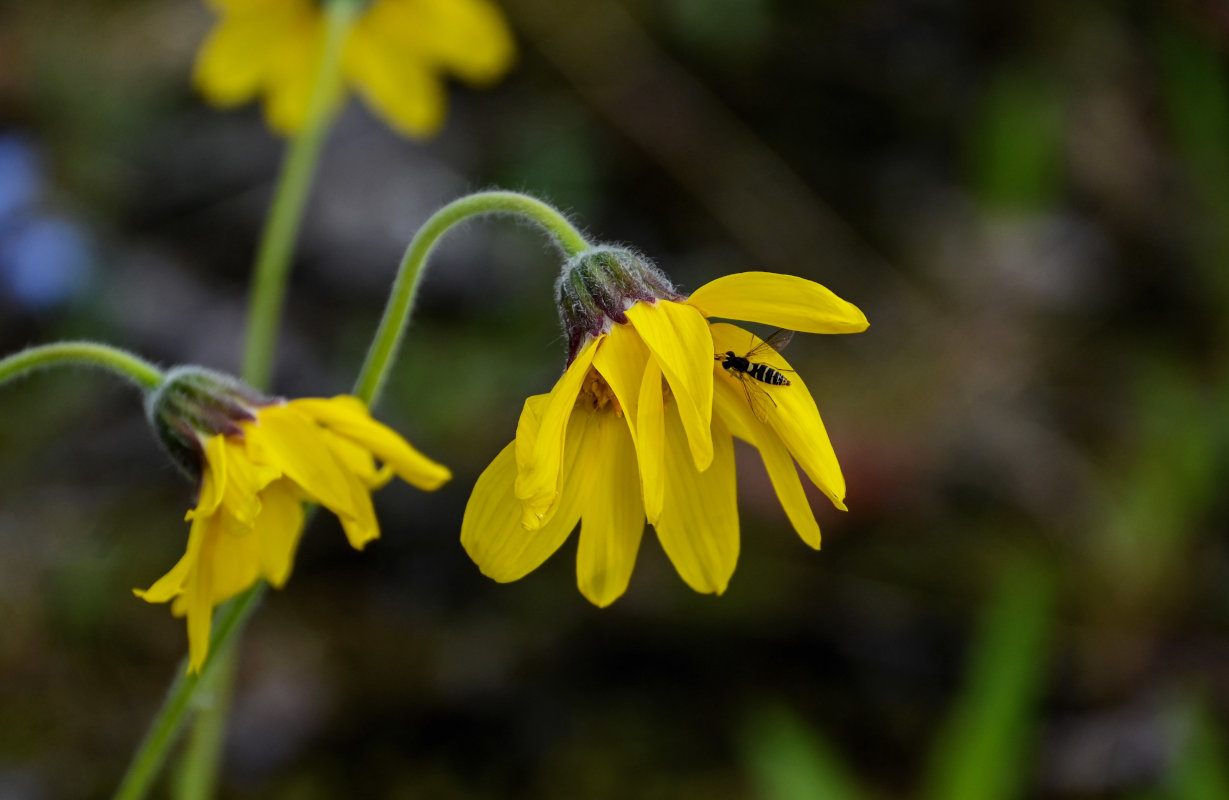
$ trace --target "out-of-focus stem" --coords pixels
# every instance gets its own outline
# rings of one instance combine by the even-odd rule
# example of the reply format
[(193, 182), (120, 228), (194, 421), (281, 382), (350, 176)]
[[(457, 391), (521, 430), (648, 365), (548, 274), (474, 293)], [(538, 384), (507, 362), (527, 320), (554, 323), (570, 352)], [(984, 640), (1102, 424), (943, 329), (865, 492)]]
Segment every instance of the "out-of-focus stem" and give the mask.
[(346, 39), (357, 12), (357, 4), (351, 0), (334, 0), (327, 3), (324, 45), (305, 125), (291, 141), (285, 157), (258, 250), (249, 302), (248, 327), (241, 375), (245, 381), (260, 389), (268, 389), (291, 258), (323, 143), (331, 126), (341, 94), (341, 61)]
[(138, 800), (146, 796), (154, 782), (193, 705), (197, 688), (201, 683), (210, 681), (220, 659), (215, 655), (227, 651), (257, 606), (266, 588), (264, 583), (258, 583), (241, 595), (222, 606), (215, 617), (210, 648), (213, 655), (207, 659), (199, 675), (187, 672), (187, 659), (183, 661), (159, 712), (136, 753), (114, 796), (114, 800)]

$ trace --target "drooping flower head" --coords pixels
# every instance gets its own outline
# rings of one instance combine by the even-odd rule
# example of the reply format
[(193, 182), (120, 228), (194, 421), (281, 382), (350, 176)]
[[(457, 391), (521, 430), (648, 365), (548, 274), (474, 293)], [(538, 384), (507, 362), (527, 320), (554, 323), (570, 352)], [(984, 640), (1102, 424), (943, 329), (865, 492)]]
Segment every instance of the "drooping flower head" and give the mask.
[(194, 81), (210, 103), (229, 108), (263, 96), (268, 124), (282, 134), (294, 134), (304, 123), (324, 40), (323, 4), (327, 2), (347, 2), (359, 6), (358, 17), (347, 36), (342, 57), (343, 82), (359, 94), (374, 111), (399, 133), (414, 138), (429, 136), (440, 127), (445, 117), (447, 101), (444, 81), (453, 76), (475, 86), (485, 86), (499, 79), (512, 63), (515, 51), (510, 33), (497, 7), (485, 0), (209, 0), (222, 18), (198, 52)]
[[(526, 400), (513, 441), (479, 477), (466, 509), (461, 542), (483, 573), (500, 582), (522, 578), (559, 548), (579, 522), (578, 582), (581, 593), (600, 607), (615, 601), (627, 588), (646, 520), (653, 525), (663, 548), (685, 582), (698, 592), (723, 593), (737, 563), (739, 540), (733, 438), (741, 439), (758, 449), (778, 497), (797, 533), (816, 549), (821, 535), (798, 475), (798, 468), (842, 510), (845, 482), (811, 393), (782, 356), (745, 329), (708, 318), (743, 319), (816, 334), (864, 331), (868, 324), (861, 311), (817, 283), (791, 276), (754, 271), (718, 278), (685, 298), (642, 256), (622, 248), (598, 247), (570, 259), (558, 283), (559, 308), (569, 347), (567, 369), (551, 391)], [(787, 383), (755, 385), (768, 399), (756, 406), (746, 381), (755, 379), (726, 367), (722, 354), (755, 353), (758, 362), (789, 378)]]
[(279, 589), (288, 579), (304, 522), (303, 503), (318, 503), (337, 515), (351, 545), (359, 550), (380, 534), (369, 494), (395, 475), (423, 490), (435, 490), (450, 478), (450, 471), (416, 451), (391, 429), (373, 420), (359, 399), (348, 396), (286, 400), (264, 396), (229, 376), (191, 366), (170, 371), (164, 383), (147, 398), (147, 413), (159, 439), (178, 466), (199, 483), (198, 503), (186, 516), (191, 523), (186, 553), (167, 574), (137, 596), (154, 603), (173, 601), (172, 612), (187, 618), (190, 670), (198, 671), (207, 657), (213, 608), (263, 579)]

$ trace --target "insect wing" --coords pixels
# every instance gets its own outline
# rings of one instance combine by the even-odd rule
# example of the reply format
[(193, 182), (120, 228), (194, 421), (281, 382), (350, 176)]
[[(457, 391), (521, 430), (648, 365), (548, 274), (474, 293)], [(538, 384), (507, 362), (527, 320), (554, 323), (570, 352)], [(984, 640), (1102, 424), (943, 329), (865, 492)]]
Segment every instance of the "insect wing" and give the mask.
[(747, 353), (745, 357), (751, 360), (755, 360), (754, 355), (761, 354), (770, 349), (778, 352), (782, 352), (792, 339), (794, 334), (794, 330), (784, 329), (777, 329)]
[(736, 373), (743, 388), (749, 405), (756, 419), (763, 423), (767, 423), (769, 410), (776, 407), (775, 401), (759, 383), (745, 373)]

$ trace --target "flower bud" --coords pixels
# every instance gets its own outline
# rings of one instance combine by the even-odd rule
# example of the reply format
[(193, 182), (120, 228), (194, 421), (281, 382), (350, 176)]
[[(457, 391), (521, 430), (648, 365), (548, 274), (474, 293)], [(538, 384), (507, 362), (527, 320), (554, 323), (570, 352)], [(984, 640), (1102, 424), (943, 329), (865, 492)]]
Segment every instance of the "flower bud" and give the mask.
[(587, 337), (595, 337), (609, 330), (611, 323), (628, 324), (626, 311), (637, 302), (659, 300), (682, 301), (682, 296), (676, 293), (672, 284), (648, 259), (626, 248), (604, 246), (585, 250), (567, 261), (557, 284), (557, 294), (561, 320), (569, 345), (568, 364), (573, 361)]
[(242, 436), (242, 429), (238, 423), (255, 421), (257, 409), (281, 402), (278, 398), (266, 396), (229, 375), (195, 366), (182, 366), (170, 370), (162, 384), (146, 396), (146, 415), (158, 439), (174, 463), (192, 480), (199, 481), (201, 476), (204, 441), (215, 435)]

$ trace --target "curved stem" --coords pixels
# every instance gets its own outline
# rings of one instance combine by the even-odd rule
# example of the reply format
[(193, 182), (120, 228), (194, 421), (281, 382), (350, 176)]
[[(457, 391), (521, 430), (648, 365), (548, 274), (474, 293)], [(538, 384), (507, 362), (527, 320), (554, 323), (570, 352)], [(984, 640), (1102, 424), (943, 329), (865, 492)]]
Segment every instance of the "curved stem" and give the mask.
[(221, 659), (215, 657), (228, 651), (232, 642), (257, 606), (265, 590), (265, 583), (258, 582), (243, 594), (225, 604), (216, 615), (210, 649), (211, 654), (199, 674), (187, 673), (186, 659), (182, 662), (177, 676), (170, 688), (159, 712), (136, 753), (121, 783), (114, 796), (115, 800), (139, 800), (147, 795), (193, 704), (195, 691), (203, 683), (208, 684)]
[(248, 327), (241, 375), (246, 382), (261, 390), (268, 388), (291, 257), (323, 143), (332, 121), (341, 95), (341, 61), (346, 39), (357, 12), (357, 4), (344, 0), (326, 3), (324, 44), (304, 127), (291, 142), (280, 174), (257, 254), (249, 303)]
[(38, 370), (61, 365), (87, 366), (104, 369), (120, 376), (147, 392), (155, 388), (163, 381), (164, 373), (151, 363), (128, 352), (111, 346), (89, 342), (71, 341), (32, 347), (0, 360), (0, 385)]
[(465, 196), (443, 207), (427, 220), (412, 238), (402, 259), (380, 323), (355, 386), (354, 394), (371, 407), (378, 401), (389, 369), (398, 352), (427, 259), (442, 236), (460, 222), (477, 215), (498, 214), (518, 216), (535, 223), (549, 234), (569, 258), (591, 247), (581, 233), (558, 210), (531, 196), (509, 191), (490, 191)]

